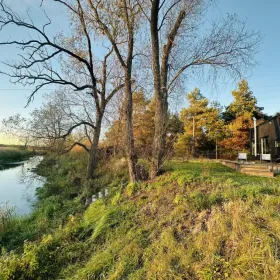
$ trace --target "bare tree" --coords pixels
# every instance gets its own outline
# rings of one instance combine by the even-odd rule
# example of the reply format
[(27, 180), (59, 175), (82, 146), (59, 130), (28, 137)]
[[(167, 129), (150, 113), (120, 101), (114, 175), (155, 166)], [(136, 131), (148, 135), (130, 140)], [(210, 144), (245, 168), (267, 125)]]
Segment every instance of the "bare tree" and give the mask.
[(183, 75), (187, 75), (189, 69), (198, 70), (196, 69), (214, 70), (214, 75), (222, 72), (228, 74), (233, 77), (242, 75), (255, 64), (254, 57), (260, 38), (259, 32), (247, 31), (245, 27), (245, 23), (240, 22), (235, 16), (228, 16), (228, 18), (219, 20), (218, 23), (213, 23), (209, 30), (202, 30), (199, 28), (202, 24), (204, 17), (204, 12), (208, 6), (208, 1), (200, 0), (153, 0), (146, 1), (144, 5), (139, 4), (150, 26), (152, 61), (152, 67), (154, 83), (154, 96), (156, 104), (155, 121), (155, 132), (153, 146), (153, 155), (150, 173), (152, 179), (161, 171), (164, 157), (164, 152), (166, 137), (168, 102), (169, 95)]
[[(94, 57), (94, 43), (93, 39), (95, 34), (90, 22), (83, 8), (80, 0), (69, 1), (57, 0), (53, 0), (58, 4), (69, 12), (75, 28), (71, 38), (60, 35), (52, 37), (47, 34), (47, 27), (51, 24), (51, 20), (46, 14), (47, 22), (41, 27), (35, 25), (28, 13), (28, 20), (24, 20), (1, 0), (0, 3), (0, 31), (9, 26), (14, 26), (22, 29), (30, 33), (31, 38), (20, 40), (9, 40), (4, 42), (0, 42), (0, 45), (16, 45), (20, 50), (19, 59), (15, 62), (6, 62), (5, 64), (10, 68), (11, 72), (0, 72), (11, 77), (12, 82), (35, 87), (28, 99), (28, 104), (33, 100), (34, 96), (39, 90), (51, 85), (62, 86), (72, 89), (77, 93), (87, 95), (95, 110), (95, 118), (91, 121), (82, 120), (73, 124), (63, 135), (59, 134), (59, 138), (65, 138), (71, 134), (73, 130), (81, 126), (86, 127), (93, 131), (89, 152), (88, 175), (89, 179), (93, 178), (97, 160), (97, 153), (101, 130), (102, 121), (105, 111), (107, 105), (112, 98), (120, 89), (124, 87), (124, 84), (120, 78), (112, 84), (108, 74), (107, 63), (113, 51), (109, 50), (100, 61)], [(69, 66), (79, 78), (74, 79), (73, 75), (69, 75)]]
[(31, 142), (32, 144), (32, 139), (29, 133), (30, 129), (30, 124), (28, 120), (28, 119), (23, 117), (18, 114), (15, 115), (10, 117), (2, 120), (2, 130), (8, 135), (16, 138), (19, 142), (23, 143), (25, 150)]
[(133, 92), (132, 88), (133, 80), (132, 76), (134, 52), (134, 45), (136, 28), (137, 28), (140, 11), (137, 1), (129, 0), (97, 1), (87, 0), (88, 3), (93, 13), (92, 17), (95, 27), (99, 29), (101, 34), (105, 34), (107, 39), (111, 44), (115, 54), (124, 72), (124, 88), (125, 94), (124, 103), (125, 129), (126, 149), (126, 153), (130, 176), (130, 180), (134, 183), (137, 179), (137, 174), (136, 170), (137, 158), (134, 147), (133, 122), (132, 116), (133, 110), (133, 103), (132, 96)]

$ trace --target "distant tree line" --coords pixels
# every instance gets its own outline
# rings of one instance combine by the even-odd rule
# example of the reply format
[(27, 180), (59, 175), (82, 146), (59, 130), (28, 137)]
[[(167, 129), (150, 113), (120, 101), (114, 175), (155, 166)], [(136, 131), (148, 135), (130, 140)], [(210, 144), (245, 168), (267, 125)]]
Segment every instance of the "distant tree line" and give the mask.
[(263, 108), (257, 107), (257, 100), (250, 89), (247, 81), (244, 79), (238, 83), (238, 89), (232, 92), (233, 102), (224, 108), (218, 103), (209, 103), (208, 99), (202, 95), (199, 89), (195, 89), (186, 96), (189, 103), (189, 107), (181, 111), (180, 118), (184, 125), (184, 132), (178, 136), (178, 140), (174, 145), (176, 155), (185, 158), (193, 156), (198, 156), (207, 152), (216, 152), (215, 157), (232, 158), (237, 158), (237, 151), (244, 151), (249, 152), (250, 146), (250, 141), (249, 132), (253, 125), (253, 117), (256, 117), (258, 123), (265, 121), (271, 117), (262, 112)]

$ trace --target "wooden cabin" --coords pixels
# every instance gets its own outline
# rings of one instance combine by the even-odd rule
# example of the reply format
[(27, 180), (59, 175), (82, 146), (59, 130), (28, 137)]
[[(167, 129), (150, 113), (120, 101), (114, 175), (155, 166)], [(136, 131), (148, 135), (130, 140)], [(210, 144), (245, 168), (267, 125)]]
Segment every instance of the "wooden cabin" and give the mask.
[(257, 134), (257, 155), (255, 155), (255, 149), (254, 129), (253, 127), (250, 131), (250, 139), (251, 155), (258, 159), (263, 155), (271, 155), (271, 160), (274, 161), (279, 161), (280, 159), (280, 115), (278, 115), (273, 118), (265, 122), (260, 124), (256, 126)]

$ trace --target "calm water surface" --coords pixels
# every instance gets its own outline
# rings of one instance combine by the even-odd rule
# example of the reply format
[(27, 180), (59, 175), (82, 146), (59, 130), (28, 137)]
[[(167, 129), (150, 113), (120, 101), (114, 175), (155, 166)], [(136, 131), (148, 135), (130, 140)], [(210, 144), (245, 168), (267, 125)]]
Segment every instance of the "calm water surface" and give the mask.
[(32, 172), (32, 169), (36, 167), (43, 158), (39, 156), (37, 156), (32, 158), (27, 161), (20, 163), (16, 165), (5, 165), (5, 169), (0, 171), (0, 204), (8, 203), (9, 206), (15, 206), (17, 214), (25, 214), (29, 213), (32, 209), (31, 205), (35, 200), (35, 194), (36, 188), (41, 187), (44, 182), (44, 178), (41, 177)]

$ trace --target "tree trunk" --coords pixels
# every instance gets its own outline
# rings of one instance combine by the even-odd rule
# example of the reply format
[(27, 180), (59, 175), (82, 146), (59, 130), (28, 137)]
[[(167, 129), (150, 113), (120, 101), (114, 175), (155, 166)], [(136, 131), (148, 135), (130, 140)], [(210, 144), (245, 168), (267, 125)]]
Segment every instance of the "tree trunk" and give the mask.
[(128, 32), (129, 37), (128, 38), (126, 65), (124, 68), (125, 72), (125, 100), (124, 105), (125, 115), (124, 113), (125, 118), (125, 122), (126, 154), (128, 166), (129, 170), (130, 182), (136, 182), (138, 178), (137, 177), (137, 172), (136, 168), (137, 160), (137, 156), (135, 152), (134, 144), (133, 121), (133, 109), (132, 76), (133, 57), (134, 47), (134, 17), (131, 13), (129, 18), (128, 12), (131, 8), (130, 3), (128, 8), (126, 0), (124, 0), (126, 10), (125, 15)]
[(194, 116), (192, 117), (193, 123), (193, 134), (192, 137), (193, 135), (192, 140), (192, 157), (195, 158), (195, 117)]
[(151, 15), (150, 27), (152, 46), (152, 60), (153, 74), (154, 92), (155, 106), (156, 104), (155, 111), (155, 128), (153, 144), (153, 148), (152, 161), (150, 169), (150, 178), (153, 179), (158, 173), (160, 166), (161, 162), (161, 147), (164, 140), (162, 136), (163, 126), (164, 126), (160, 119), (164, 116), (164, 107), (162, 101), (161, 90), (160, 85), (161, 87), (160, 75), (161, 77), (160, 68), (159, 40), (158, 33), (158, 17), (159, 5), (160, 1), (156, 0), (152, 2)]
[(89, 155), (88, 168), (87, 173), (87, 177), (88, 179), (92, 179), (94, 178), (94, 174), (96, 167), (98, 159), (97, 160), (98, 155), (98, 151), (99, 141), (100, 137), (102, 120), (102, 116), (97, 116), (96, 121), (94, 133), (91, 147)]
[(216, 139), (216, 160), (218, 160), (218, 141)]
[(162, 93), (161, 95), (160, 93), (159, 98), (156, 98), (156, 107), (155, 118), (154, 123), (155, 121), (155, 131), (153, 145), (153, 151), (152, 164), (150, 172), (150, 176), (152, 179), (154, 178), (162, 171), (164, 155), (164, 150), (166, 142), (167, 115), (168, 109), (167, 101), (165, 97), (162, 97)]
[(124, 114), (125, 118), (125, 126), (126, 154), (129, 171), (130, 181), (134, 183), (135, 182), (137, 181), (137, 173), (136, 169), (137, 157), (135, 153), (134, 145), (133, 124), (132, 114), (133, 112), (132, 87), (131, 89), (131, 72), (128, 70), (126, 74), (125, 85), (125, 95), (124, 110), (125, 110)]

